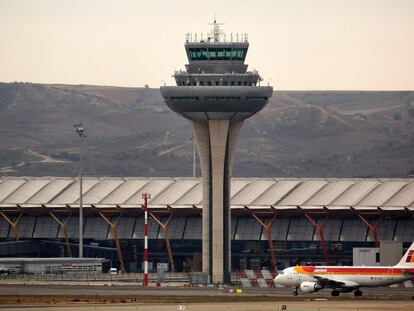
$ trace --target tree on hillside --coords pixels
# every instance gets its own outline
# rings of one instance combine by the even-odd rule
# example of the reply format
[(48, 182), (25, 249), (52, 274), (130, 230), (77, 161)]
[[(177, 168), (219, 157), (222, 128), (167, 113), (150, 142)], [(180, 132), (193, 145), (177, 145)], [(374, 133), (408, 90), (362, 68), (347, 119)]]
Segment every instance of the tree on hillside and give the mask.
[(408, 113), (412, 119), (413, 117), (414, 119), (414, 107), (412, 107), (408, 109)]

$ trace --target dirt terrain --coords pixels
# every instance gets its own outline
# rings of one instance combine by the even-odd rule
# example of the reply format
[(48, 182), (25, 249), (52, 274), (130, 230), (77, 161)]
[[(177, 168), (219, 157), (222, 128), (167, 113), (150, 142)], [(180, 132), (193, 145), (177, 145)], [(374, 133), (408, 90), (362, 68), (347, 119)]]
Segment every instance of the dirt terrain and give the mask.
[[(142, 88), (128, 88), (103, 86), (18, 83), (0, 83), (0, 174), (24, 176), (76, 176), (78, 168), (79, 139), (75, 134), (73, 124), (81, 120), (88, 131), (85, 143), (85, 174), (91, 176), (145, 176), (168, 177), (192, 175), (192, 132), (187, 121), (170, 111), (163, 101), (158, 89)], [(265, 109), (246, 122), (241, 134), (234, 166), (234, 176), (239, 177), (406, 177), (414, 173), (414, 92), (307, 91), (276, 91)]]

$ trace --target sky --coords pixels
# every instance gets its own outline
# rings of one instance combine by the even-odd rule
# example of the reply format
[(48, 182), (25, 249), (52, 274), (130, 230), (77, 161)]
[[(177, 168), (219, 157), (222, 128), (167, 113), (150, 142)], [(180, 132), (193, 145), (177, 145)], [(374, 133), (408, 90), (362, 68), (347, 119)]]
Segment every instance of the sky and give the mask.
[(174, 83), (172, 76), (174, 70), (182, 69), (187, 61), (184, 48), (185, 33), (207, 33), (215, 14), (218, 22), (226, 23), (223, 27), (226, 33), (248, 33), (250, 46), (246, 61), (250, 69), (257, 69), (266, 83), (270, 83), (277, 90), (414, 90), (414, 0), (211, 0), (206, 1), (168, 0), (0, 0), (0, 82), (21, 81), (39, 83), (91, 84), (138, 87), (148, 84), (152, 87)]

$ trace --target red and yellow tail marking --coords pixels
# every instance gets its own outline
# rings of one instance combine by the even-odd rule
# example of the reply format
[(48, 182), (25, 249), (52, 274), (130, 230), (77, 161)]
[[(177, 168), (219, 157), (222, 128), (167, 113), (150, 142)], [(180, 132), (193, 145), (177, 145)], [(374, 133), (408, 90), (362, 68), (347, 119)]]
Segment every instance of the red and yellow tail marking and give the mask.
[(407, 263), (414, 263), (414, 250), (410, 250), (407, 257), (406, 262)]

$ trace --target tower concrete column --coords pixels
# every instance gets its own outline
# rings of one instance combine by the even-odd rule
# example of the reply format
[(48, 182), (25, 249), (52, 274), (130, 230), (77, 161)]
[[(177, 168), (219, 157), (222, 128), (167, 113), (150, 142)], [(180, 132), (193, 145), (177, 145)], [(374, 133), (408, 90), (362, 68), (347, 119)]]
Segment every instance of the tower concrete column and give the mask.
[(191, 122), (197, 146), (200, 161), (202, 180), (202, 207), (203, 205), (202, 213), (202, 266), (203, 272), (210, 272), (210, 238), (211, 234), (209, 229), (211, 221), (210, 216), (211, 205), (210, 202), (210, 165), (211, 167), (210, 158), (210, 141), (208, 124), (199, 122), (195, 122)]
[(208, 123), (192, 122), (198, 148), (200, 159), (202, 176), (203, 200), (203, 226), (202, 231), (203, 243), (203, 271), (209, 273), (213, 283), (227, 283), (230, 281), (231, 263), (231, 221), (230, 198), (230, 181), (232, 165), (238, 137), (243, 123), (243, 121), (231, 123), (230, 119), (209, 119)]
[(227, 188), (225, 200), (228, 210), (227, 226), (228, 230), (227, 240), (228, 250), (228, 259), (227, 264), (229, 273), (228, 274), (228, 282), (230, 282), (231, 264), (231, 239), (232, 241), (231, 230), (232, 226), (231, 225), (231, 181), (232, 171), (237, 144), (243, 124), (244, 124), (244, 120), (239, 120), (241, 121), (231, 122), (228, 135), (227, 168), (227, 173), (226, 184), (227, 182), (226, 190)]

